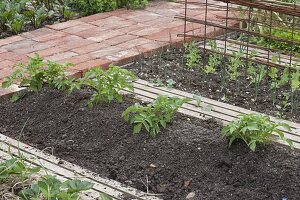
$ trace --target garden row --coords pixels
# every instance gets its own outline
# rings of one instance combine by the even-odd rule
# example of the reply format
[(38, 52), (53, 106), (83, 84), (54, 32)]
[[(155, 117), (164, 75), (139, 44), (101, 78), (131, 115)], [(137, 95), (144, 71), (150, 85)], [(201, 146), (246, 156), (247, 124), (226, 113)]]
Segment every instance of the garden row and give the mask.
[[(16, 117), (7, 117), (19, 112), (22, 117), (28, 114), (37, 115), (38, 122), (29, 122), (23, 136), (27, 142), (37, 146), (42, 149), (55, 146), (56, 153), (79, 164), (89, 168), (100, 174), (109, 171), (107, 176), (113, 179), (121, 180), (147, 192), (152, 191), (166, 195), (166, 199), (183, 199), (186, 191), (192, 191), (188, 188), (198, 189), (202, 186), (188, 180), (184, 180), (184, 188), (182, 184), (184, 174), (175, 174), (179, 171), (186, 173), (180, 166), (168, 164), (174, 162), (167, 159), (174, 159), (178, 162), (179, 151), (183, 152), (181, 159), (187, 159), (194, 158), (201, 154), (200, 158), (194, 159), (190, 162), (200, 162), (195, 164), (196, 168), (190, 169), (197, 180), (200, 176), (199, 184), (219, 175), (212, 175), (221, 169), (224, 180), (214, 180), (213, 186), (217, 183), (232, 185), (235, 181), (228, 181), (232, 175), (225, 175), (222, 170), (234, 170), (240, 162), (236, 156), (236, 152), (244, 152), (246, 156), (262, 156), (267, 150), (258, 143), (266, 144), (275, 139), (280, 139), (292, 146), (291, 141), (285, 138), (281, 129), (289, 129), (288, 124), (272, 122), (268, 116), (253, 114), (240, 115), (238, 120), (230, 123), (215, 134), (202, 126), (213, 127), (218, 127), (215, 123), (199, 121), (192, 119), (186, 120), (186, 116), (173, 117), (181, 106), (193, 99), (163, 96), (159, 96), (154, 102), (148, 104), (130, 100), (127, 95), (123, 102), (122, 90), (133, 90), (133, 81), (137, 78), (133, 73), (115, 66), (110, 66), (106, 72), (100, 68), (95, 68), (88, 71), (82, 79), (67, 78), (63, 71), (69, 66), (49, 61), (45, 63), (38, 55), (25, 64), (19, 64), (12, 76), (5, 78), (2, 87), (8, 87), (15, 82), (21, 87), (26, 87), (29, 91), (18, 93), (12, 96), (15, 105), (3, 104), (3, 124), (13, 128), (16, 123), (13, 119), (20, 119)], [(289, 155), (285, 148), (276, 148), (270, 145), (269, 156), (284, 155), (296, 162), (298, 161)], [(153, 146), (162, 151), (160, 157), (156, 151), (152, 153), (168, 162), (162, 165), (159, 160), (159, 167), (152, 155), (145, 155), (143, 149), (154, 151)], [(229, 137), (229, 144), (234, 149), (238, 148), (238, 151), (233, 150), (234, 158), (230, 156), (230, 161), (226, 161), (229, 151), (220, 136)], [(127, 131), (133, 128), (133, 133), (147, 132), (151, 137), (146, 139), (143, 134), (133, 137), (129, 135)], [(212, 172), (202, 171), (206, 166), (201, 163), (203, 159), (212, 164)], [(50, 109), (45, 110), (48, 114), (53, 114), (55, 119), (44, 114), (38, 114), (45, 109), (39, 109), (40, 102)], [(75, 117), (83, 118), (73, 122), (65, 128), (61, 127), (55, 128), (60, 123), (67, 123)], [(261, 153), (250, 154), (239, 141), (243, 141), (253, 152), (259, 147)], [(244, 187), (252, 188), (251, 184), (246, 183), (233, 193), (240, 196)], [(290, 189), (291, 184), (287, 184), (285, 191), (279, 191), (280, 195), (287, 194), (293, 196)], [(141, 175), (151, 178), (150, 183), (146, 177), (143, 188), (138, 180)], [(132, 154), (138, 153), (142, 155), (136, 155), (138, 159), (146, 159), (147, 161), (132, 160), (134, 156), (127, 155), (129, 149)], [(58, 92), (52, 88), (67, 90), (70, 95), (65, 99), (63, 92)], [(5, 134), (12, 136), (18, 131), (12, 131), (6, 126)], [(76, 107), (78, 102), (84, 102), (90, 108)], [(175, 152), (178, 157), (169, 156), (167, 148)], [(217, 196), (221, 193), (213, 189), (206, 190)], [(119, 120), (121, 114), (125, 121), (131, 123), (133, 127)], [(264, 177), (262, 173), (257, 171), (254, 176)], [(287, 175), (294, 172), (294, 168), (290, 171), (284, 171)], [(216, 155), (222, 155), (219, 159), (211, 159)], [(200, 98), (194, 97), (194, 99), (201, 104)], [(276, 189), (271, 189), (273, 195), (278, 188), (276, 184)], [(93, 113), (93, 109), (98, 109), (100, 113)], [(271, 158), (274, 162), (282, 157)], [(47, 139), (41, 139), (42, 132)], [(144, 166), (145, 162), (149, 164), (150, 168)], [(167, 173), (169, 170), (173, 171), (174, 175)], [(53, 113), (57, 111), (64, 112), (65, 109), (66, 113)], [(266, 195), (264, 194), (250, 193), (253, 195)], [(272, 133), (276, 133), (278, 137), (273, 137)], [(50, 88), (43, 88), (46, 83)], [(214, 145), (219, 146), (220, 152), (214, 151), (219, 151)], [(205, 150), (214, 152), (210, 155)], [(237, 173), (235, 179), (242, 175)], [(173, 183), (171, 176), (176, 177)], [(205, 191), (201, 191), (200, 195), (204, 195)], [(17, 112), (11, 109), (21, 109)], [(32, 129), (33, 125), (37, 124), (36, 128)], [(204, 168), (197, 168), (200, 164)], [(131, 169), (122, 176), (127, 169)], [(263, 191), (270, 191), (267, 187)], [(248, 168), (244, 175), (249, 173)], [(178, 128), (173, 130), (175, 124)], [(248, 165), (244, 159), (243, 164)], [(53, 119), (58, 121), (53, 124)], [(94, 129), (104, 130), (99, 132)], [(193, 134), (189, 136), (191, 129)], [(116, 156), (110, 156), (113, 152)], [(160, 184), (166, 181), (166, 185)], [(47, 95), (43, 98), (45, 91)], [(257, 161), (259, 165), (264, 164)], [(36, 108), (36, 111), (29, 111)], [(202, 174), (197, 177), (197, 173)]]
[(90, 1), (80, 0), (34, 0), (36, 1), (28, 0), (5, 0), (0, 2), (0, 38), (7, 37), (13, 34), (17, 34), (21, 32), (39, 28), (46, 24), (50, 24), (75, 18), (81, 15), (90, 15), (96, 13), (114, 10), (115, 9), (126, 6), (132, 8), (144, 8), (147, 4), (147, 0), (114, 0), (110, 1), (102, 0), (94, 0)]
[[(191, 43), (180, 49), (170, 49), (166, 52), (162, 52), (149, 58), (142, 60), (136, 62), (127, 68), (136, 73), (139, 77), (153, 82), (158, 86), (165, 85), (165, 86), (178, 88), (192, 93), (225, 102), (229, 102), (236, 105), (249, 109), (270, 114), (277, 117), (289, 119), (299, 123), (299, 110), (300, 70), (298, 65), (290, 66), (286, 65), (286, 68), (270, 67), (252, 62), (248, 62), (243, 59), (245, 49), (239, 49), (239, 51), (233, 52), (233, 56), (222, 56), (223, 49), (217, 46), (217, 42), (213, 40), (209, 42), (213, 52), (209, 51), (205, 53), (199, 48), (197, 43)], [(253, 50), (251, 54), (253, 57), (259, 53)], [(277, 55), (272, 59), (280, 59)]]

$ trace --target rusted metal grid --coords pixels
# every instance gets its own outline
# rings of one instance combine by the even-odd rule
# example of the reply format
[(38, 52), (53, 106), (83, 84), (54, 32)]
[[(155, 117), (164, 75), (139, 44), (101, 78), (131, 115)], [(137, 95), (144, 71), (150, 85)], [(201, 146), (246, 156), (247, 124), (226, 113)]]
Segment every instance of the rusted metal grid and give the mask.
[[(211, 53), (220, 54), (226, 57), (234, 57), (237, 52), (243, 52), (242, 60), (243, 58), (246, 64), (251, 63), (255, 63), (273, 67), (281, 67), (299, 68), (300, 58), (300, 36), (300, 6), (295, 3), (288, 3), (276, 1), (264, 0), (205, 0), (205, 2), (198, 0), (186, 0), (180, 3), (185, 3), (185, 14), (176, 17), (185, 21), (184, 33), (178, 35), (184, 37), (185, 41), (189, 38), (197, 39), (202, 41), (199, 46), (204, 49), (204, 53)], [(197, 17), (190, 17), (189, 12), (193, 9), (193, 5), (204, 7), (205, 12)], [(195, 34), (194, 31), (188, 30), (188, 23), (199, 24), (203, 26), (201, 34)], [(212, 28), (216, 30), (221, 30), (222, 36), (217, 37), (213, 35), (209, 35), (207, 30)], [(282, 31), (289, 37), (278, 37), (272, 32), (279, 32)], [(260, 45), (253, 41), (254, 38), (263, 40), (268, 44)], [(211, 18), (209, 14), (214, 11), (219, 11), (215, 18)], [(213, 47), (211, 41), (215, 41), (217, 48)], [(279, 45), (286, 46), (290, 48), (278, 48)], [(223, 19), (222, 23), (214, 19)], [(273, 47), (272, 43), (276, 42), (277, 46)], [(237, 26), (232, 26), (234, 20)]]

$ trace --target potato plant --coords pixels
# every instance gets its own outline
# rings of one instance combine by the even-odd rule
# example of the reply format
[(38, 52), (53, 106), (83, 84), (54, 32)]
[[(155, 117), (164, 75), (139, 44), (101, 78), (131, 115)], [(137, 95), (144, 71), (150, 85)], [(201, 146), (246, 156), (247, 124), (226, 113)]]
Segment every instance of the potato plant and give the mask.
[(65, 89), (71, 84), (72, 80), (66, 77), (65, 70), (72, 65), (67, 63), (65, 64), (59, 64), (55, 62), (49, 61), (46, 64), (44, 61), (37, 53), (35, 57), (31, 58), (27, 64), (20, 63), (15, 66), (16, 69), (11, 76), (5, 77), (2, 83), (2, 88), (7, 88), (13, 84), (17, 84), (20, 87), (26, 87), (30, 90), (36, 92), (40, 91), (46, 83), (51, 87), (59, 89)]
[(95, 91), (88, 102), (88, 106), (91, 107), (101, 102), (109, 102), (109, 103), (115, 99), (119, 102), (122, 102), (122, 96), (120, 93), (121, 90), (126, 89), (133, 91), (133, 86), (132, 82), (137, 78), (134, 74), (125, 69), (123, 69), (113, 65), (110, 65), (108, 70), (104, 70), (100, 67), (94, 68), (87, 72), (83, 78), (74, 82), (69, 90), (69, 93), (72, 93), (73, 90), (82, 88), (83, 86), (87, 86), (91, 88)]
[[(6, 184), (4, 183), (14, 181), (18, 184), (20, 184), (21, 188), (15, 191), (13, 190), (11, 191), (17, 199), (30, 200), (36, 199), (61, 200), (80, 200), (80, 194), (85, 191), (92, 189), (93, 185), (91, 182), (79, 180), (80, 179), (67, 180), (62, 182), (54, 176), (49, 175), (45, 175), (38, 178), (41, 167), (33, 167), (28, 165), (25, 161), (25, 157), (20, 154), (18, 158), (12, 155), (10, 159), (0, 162), (0, 189), (2, 184)], [(99, 200), (113, 200), (110, 196), (102, 192), (99, 196)], [(1, 196), (1, 190), (0, 193)]]
[(133, 133), (136, 134), (141, 132), (143, 126), (152, 138), (156, 137), (159, 133), (161, 128), (160, 127), (166, 128), (168, 123), (170, 123), (173, 117), (176, 112), (183, 104), (188, 102), (190, 100), (185, 98), (183, 99), (176, 97), (170, 97), (161, 95), (157, 97), (157, 98), (154, 102), (144, 106), (140, 104), (136, 104), (129, 107), (123, 112), (122, 116), (126, 122), (129, 122), (130, 124), (134, 124)]
[[(274, 140), (281, 140), (287, 143), (293, 148), (293, 142), (285, 137), (282, 131), (277, 128), (281, 127), (290, 131), (290, 126), (285, 123), (276, 123), (271, 121), (269, 116), (261, 115), (252, 113), (250, 114), (242, 114), (238, 116), (238, 120), (229, 123), (222, 129), (221, 136), (229, 138), (229, 147), (237, 140), (241, 140), (246, 143), (249, 148), (253, 151), (255, 151), (258, 143), (261, 144), (267, 144)], [(273, 135), (275, 133), (277, 137)]]

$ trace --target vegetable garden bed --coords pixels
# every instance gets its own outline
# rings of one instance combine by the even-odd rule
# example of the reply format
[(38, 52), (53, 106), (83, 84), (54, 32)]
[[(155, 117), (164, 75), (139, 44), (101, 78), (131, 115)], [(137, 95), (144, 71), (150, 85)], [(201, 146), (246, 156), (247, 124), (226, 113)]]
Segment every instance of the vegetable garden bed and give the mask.
[[(236, 61), (239, 66), (237, 71), (238, 75), (237, 80), (230, 80), (229, 76), (230, 70), (228, 66), (234, 66), (226, 59), (216, 58), (215, 63), (207, 64), (209, 58), (199, 53), (200, 57), (195, 56), (195, 48), (193, 48), (194, 52), (190, 54), (192, 62), (190, 68), (187, 63), (188, 49), (185, 52), (185, 48), (172, 48), (165, 52), (159, 53), (151, 57), (136, 62), (126, 68), (134, 72), (142, 79), (148, 80), (158, 86), (167, 86), (171, 88), (175, 88), (208, 98), (238, 106), (251, 110), (290, 120), (296, 122), (300, 123), (299, 88), (294, 93), (295, 102), (295, 107), (291, 113), (291, 102), (290, 104), (291, 90), (288, 82), (282, 86), (275, 92), (271, 89), (272, 80), (269, 75), (271, 70), (264, 68), (264, 75), (258, 83), (258, 88), (254, 82), (256, 74), (259, 74), (257, 70), (250, 74), (246, 67), (243, 67), (240, 59), (236, 56)], [(284, 70), (278, 70), (279, 77), (275, 79), (280, 82), (280, 74), (285, 74)], [(208, 72), (210, 66), (215, 68)], [(296, 82), (299, 77), (295, 76)], [(214, 56), (212, 53), (210, 56)], [(287, 78), (289, 79), (289, 74)]]
[(116, 180), (144, 191), (160, 194), (161, 199), (184, 199), (188, 196), (198, 199), (280, 199), (284, 196), (290, 199), (297, 199), (300, 195), (299, 191), (300, 183), (299, 177), (300, 157), (299, 150), (291, 151), (286, 147), (271, 143), (268, 147), (258, 146), (257, 152), (252, 152), (242, 143), (237, 142), (229, 150), (227, 141), (220, 137), (221, 124), (213, 119), (199, 119), (178, 113), (169, 127), (165, 129), (154, 139), (150, 138), (145, 131), (137, 135), (132, 135), (132, 126), (126, 123), (121, 117), (122, 112), (129, 106), (139, 101), (134, 99), (130, 96), (125, 96), (123, 103), (100, 104), (90, 108), (85, 107), (92, 92), (87, 89), (76, 91), (68, 97), (64, 92), (46, 88), (39, 93), (27, 93), (23, 99), (16, 103), (12, 103), (8, 100), (2, 100), (0, 104), (1, 113), (0, 122), (0, 129), (1, 133), (14, 138), (19, 138), (23, 127), (21, 141), (43, 150), (47, 148), (58, 157), (96, 172), (101, 176)]

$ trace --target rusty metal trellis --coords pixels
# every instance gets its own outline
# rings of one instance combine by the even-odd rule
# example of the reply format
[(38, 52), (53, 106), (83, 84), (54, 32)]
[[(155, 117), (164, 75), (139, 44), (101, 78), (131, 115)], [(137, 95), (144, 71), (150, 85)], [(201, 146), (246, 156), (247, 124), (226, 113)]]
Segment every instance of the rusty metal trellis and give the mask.
[[(184, 0), (180, 3), (185, 3), (185, 10), (184, 15), (179, 15), (175, 17), (185, 21), (184, 33), (178, 35), (184, 37), (184, 41), (192, 38), (203, 41), (200, 46), (205, 52), (221, 54), (228, 57), (234, 56), (234, 53), (243, 49), (243, 55), (242, 59), (245, 59), (246, 63), (250, 62), (275, 67), (283, 67), (298, 68), (300, 61), (300, 37), (295, 37), (300, 35), (300, 6), (295, 3), (289, 3), (271, 0), (205, 0), (205, 2)], [(189, 10), (192, 5), (196, 5), (201, 8), (197, 16), (189, 16)], [(203, 26), (196, 32), (188, 28), (188, 24), (197, 24)], [(266, 41), (267, 45), (262, 45), (252, 42), (253, 38), (257, 38)], [(280, 37), (273, 33), (273, 31), (280, 31), (283, 30), (289, 37)], [(218, 50), (212, 48), (208, 41), (213, 41), (217, 42)], [(215, 34), (209, 35), (207, 29), (214, 29)], [(289, 49), (281, 48), (281, 45), (289, 46)], [(215, 13), (213, 18), (208, 16), (212, 13)], [(271, 42), (276, 42), (277, 46), (271, 45)], [(257, 51), (256, 55), (251, 54), (253, 51)], [(203, 8), (205, 10), (204, 14), (200, 12)], [(280, 59), (273, 59), (278, 56)]]

